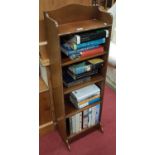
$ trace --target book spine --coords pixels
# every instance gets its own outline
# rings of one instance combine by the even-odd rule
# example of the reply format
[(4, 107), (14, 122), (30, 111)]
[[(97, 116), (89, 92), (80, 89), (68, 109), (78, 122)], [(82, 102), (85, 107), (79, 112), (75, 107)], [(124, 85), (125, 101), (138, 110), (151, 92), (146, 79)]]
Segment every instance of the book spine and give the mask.
[(82, 112), (80, 112), (79, 115), (79, 133), (82, 129)]
[(83, 111), (83, 126), (82, 124), (83, 129), (88, 128), (88, 123), (89, 117), (88, 119), (89, 115), (88, 117), (89, 113), (89, 110), (87, 109)]
[(100, 104), (97, 104), (96, 107), (96, 112), (95, 119), (95, 123), (96, 125), (99, 121), (100, 109)]
[(70, 132), (70, 134), (73, 134), (72, 121), (72, 117), (70, 117), (69, 120)]
[[(101, 101), (101, 98), (98, 98), (94, 99), (88, 102), (86, 102), (80, 105), (78, 103), (77, 107), (78, 105), (78, 109), (80, 109), (92, 104), (97, 102)], [(75, 102), (74, 105), (76, 104)]]
[(88, 114), (89, 119), (88, 123), (88, 127), (91, 127), (92, 117), (92, 108), (89, 108), (89, 116)]
[(63, 80), (63, 82), (66, 87), (70, 87), (75, 85), (80, 84), (84, 82), (90, 81), (91, 77), (87, 76), (89, 77), (87, 77), (80, 79), (74, 81), (70, 83), (65, 83)]
[(98, 95), (95, 95), (84, 100), (78, 103), (80, 105), (86, 103), (84, 102), (89, 102), (94, 99), (99, 98), (100, 98), (100, 94), (96, 94)]
[(72, 49), (76, 50), (77, 49), (83, 48), (89, 46), (95, 45), (99, 45), (105, 43), (105, 38), (100, 39), (96, 40), (95, 40), (83, 43), (79, 44), (74, 44), (76, 43), (71, 44)]
[(109, 35), (109, 31), (107, 30), (100, 30), (102, 31), (97, 31), (84, 34), (76, 35), (74, 37), (74, 42), (77, 44), (79, 44), (90, 41), (90, 40), (94, 40), (106, 37), (106, 39)]
[(99, 47), (94, 49), (88, 50), (84, 52), (81, 52), (81, 57), (85, 57), (92, 56), (96, 54), (103, 54), (104, 50), (103, 46), (101, 46)]
[(93, 107), (92, 108), (92, 120), (91, 124), (92, 126), (95, 125), (95, 121), (96, 111), (96, 106), (95, 106)]
[(69, 71), (66, 72), (75, 80), (77, 80), (84, 77), (93, 75), (98, 73), (98, 70), (96, 69), (90, 72), (86, 72), (81, 74), (76, 75), (72, 73)]
[(78, 133), (79, 131), (79, 113), (75, 115), (76, 119), (76, 130), (75, 128), (76, 131), (74, 132)]
[(74, 116), (76, 115), (72, 116), (72, 126), (73, 134), (77, 133), (76, 132), (76, 116)]

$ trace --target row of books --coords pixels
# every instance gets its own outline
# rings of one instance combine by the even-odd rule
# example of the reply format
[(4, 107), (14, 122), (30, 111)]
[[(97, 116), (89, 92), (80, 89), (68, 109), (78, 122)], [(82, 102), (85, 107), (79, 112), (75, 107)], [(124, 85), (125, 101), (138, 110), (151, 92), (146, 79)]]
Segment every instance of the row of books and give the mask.
[(109, 30), (101, 29), (97, 29), (99, 30), (95, 30), (88, 32), (86, 32), (74, 35), (69, 35), (63, 38), (62, 37), (61, 44), (61, 51), (71, 59), (73, 59), (81, 57), (86, 57), (91, 56), (97, 54), (103, 54), (104, 51), (104, 47), (101, 45), (104, 44), (106, 42), (106, 38), (109, 37)]
[(84, 111), (72, 116), (72, 117), (69, 118), (69, 128), (70, 134), (75, 134), (79, 132), (83, 129), (85, 129), (95, 125), (99, 122), (100, 106), (100, 104), (97, 104), (97, 105), (85, 110)]
[(66, 69), (63, 72), (63, 82), (66, 87), (70, 87), (75, 85), (78, 84), (88, 81), (91, 79), (91, 76), (96, 74), (100, 71), (99, 70), (103, 64), (104, 60), (99, 58), (95, 58), (93, 59), (89, 59), (91, 60), (84, 61), (80, 63), (75, 64), (70, 66)]
[(75, 108), (80, 109), (92, 104), (97, 102), (101, 101), (100, 90), (100, 89), (97, 85), (93, 84), (88, 86), (87, 86), (71, 92), (69, 97), (71, 102), (75, 107)]

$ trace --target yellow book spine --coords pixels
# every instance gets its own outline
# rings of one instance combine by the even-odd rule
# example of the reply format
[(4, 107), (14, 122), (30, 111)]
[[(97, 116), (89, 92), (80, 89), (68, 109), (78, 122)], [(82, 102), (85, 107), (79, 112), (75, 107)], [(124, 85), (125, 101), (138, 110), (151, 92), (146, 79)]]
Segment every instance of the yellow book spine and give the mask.
[(87, 99), (84, 100), (78, 103), (80, 105), (85, 104), (85, 103), (90, 101), (96, 98), (99, 98), (100, 96), (100, 94), (99, 94), (97, 95), (96, 95)]

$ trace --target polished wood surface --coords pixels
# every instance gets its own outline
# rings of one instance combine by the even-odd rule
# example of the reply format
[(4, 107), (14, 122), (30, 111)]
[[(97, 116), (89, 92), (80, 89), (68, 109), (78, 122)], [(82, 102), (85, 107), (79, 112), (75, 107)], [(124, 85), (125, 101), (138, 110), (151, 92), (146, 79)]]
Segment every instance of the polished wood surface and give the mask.
[(62, 56), (63, 54), (62, 59), (62, 61), (61, 59), (63, 68), (65, 66), (72, 65), (72, 64), (86, 60), (97, 57), (102, 56), (107, 53), (106, 52), (106, 51), (102, 54), (96, 54), (92, 56), (84, 57), (83, 58), (79, 58), (72, 60), (68, 57), (66, 55), (65, 57), (63, 53)]
[(66, 94), (70, 93), (75, 90), (78, 89), (79, 89), (86, 86), (99, 82), (103, 80), (105, 78), (101, 75), (96, 75), (92, 77), (90, 81), (85, 82), (81, 84), (76, 85), (68, 88), (66, 87), (64, 87), (64, 94)]
[(41, 46), (39, 47), (39, 51), (40, 61), (41, 65), (45, 67), (50, 66), (50, 61), (49, 56), (47, 52), (47, 46)]
[(51, 132), (55, 130), (56, 128), (56, 124), (53, 122), (49, 122), (47, 123), (46, 123), (42, 125), (39, 126), (39, 135), (42, 136)]
[(47, 45), (47, 42), (45, 30), (45, 24), (44, 20), (40, 20), (39, 23), (39, 46), (42, 46)]
[(40, 0), (39, 3), (39, 19), (41, 20), (45, 19), (44, 18), (43, 12), (46, 11), (56, 10), (57, 9), (65, 6), (71, 4), (78, 4), (87, 5), (91, 5), (91, 0)]
[(48, 90), (47, 92), (43, 92), (39, 94), (39, 125), (42, 125), (46, 123), (51, 121), (52, 119), (52, 117), (50, 107), (50, 98)]
[(81, 109), (76, 109), (72, 103), (69, 102), (71, 101), (67, 102), (66, 100), (65, 106), (65, 110), (66, 116), (64, 117), (68, 118), (78, 113), (90, 108), (98, 104), (100, 104), (100, 102), (97, 102), (93, 104), (87, 106)]
[(48, 88), (44, 81), (43, 81), (41, 77), (39, 77), (39, 93), (40, 93), (48, 91)]
[(107, 23), (106, 23), (103, 21), (95, 19), (93, 19), (91, 20), (77, 21), (75, 22), (63, 24), (60, 25), (58, 29), (58, 35), (62, 36), (63, 35), (71, 34), (77, 32), (82, 32), (95, 29), (100, 28), (106, 27), (111, 25)]

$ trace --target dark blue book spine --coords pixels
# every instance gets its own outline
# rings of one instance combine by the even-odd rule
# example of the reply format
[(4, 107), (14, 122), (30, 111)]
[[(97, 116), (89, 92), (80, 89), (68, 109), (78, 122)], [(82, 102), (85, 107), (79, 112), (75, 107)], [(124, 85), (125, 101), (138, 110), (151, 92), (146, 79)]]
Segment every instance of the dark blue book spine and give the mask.
[(95, 40), (83, 43), (79, 44), (77, 44), (73, 43), (72, 45), (72, 49), (76, 50), (79, 49), (89, 46), (93, 46), (94, 44), (94, 46), (99, 45), (105, 43), (106, 39), (104, 38), (96, 40)]

